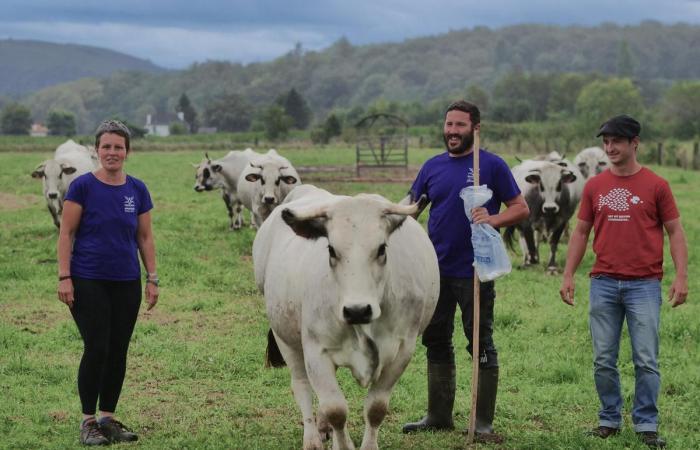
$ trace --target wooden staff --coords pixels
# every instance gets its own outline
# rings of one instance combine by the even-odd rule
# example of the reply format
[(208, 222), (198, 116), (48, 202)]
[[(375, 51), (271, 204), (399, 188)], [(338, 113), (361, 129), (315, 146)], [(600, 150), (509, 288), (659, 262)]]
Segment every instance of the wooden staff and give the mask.
[[(472, 324), (473, 328), (472, 339), (472, 357), (473, 361), (471, 391), (472, 397), (470, 419), (467, 441), (468, 445), (473, 443), (474, 439), (476, 422), (476, 409), (478, 392), (479, 360), (479, 339), (480, 317), (480, 283), (475, 266), (473, 278), (474, 282), (473, 289), (473, 317)], [(474, 133), (473, 156), (473, 184), (475, 188), (479, 186), (479, 151), (480, 141), (479, 130), (475, 128)]]

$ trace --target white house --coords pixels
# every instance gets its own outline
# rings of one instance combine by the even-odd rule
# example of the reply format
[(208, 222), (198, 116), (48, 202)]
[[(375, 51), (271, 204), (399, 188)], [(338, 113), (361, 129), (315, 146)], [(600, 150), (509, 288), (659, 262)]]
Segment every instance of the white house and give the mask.
[(174, 122), (180, 122), (188, 126), (184, 121), (184, 112), (179, 112), (176, 114), (146, 114), (146, 122), (144, 127), (147, 131), (147, 135), (162, 136), (170, 136), (170, 125)]

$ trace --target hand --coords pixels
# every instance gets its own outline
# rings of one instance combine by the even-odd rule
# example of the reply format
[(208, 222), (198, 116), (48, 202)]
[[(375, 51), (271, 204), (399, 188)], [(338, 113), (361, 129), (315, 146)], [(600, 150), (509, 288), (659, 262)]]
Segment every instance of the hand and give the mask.
[(58, 298), (61, 302), (65, 303), (69, 308), (73, 308), (74, 298), (74, 289), (72, 281), (70, 278), (68, 278), (58, 282), (58, 286), (57, 290)]
[(484, 223), (490, 225), (490, 219), (491, 217), (487, 209), (483, 207), (476, 207), (471, 210), (472, 218), (472, 223), (477, 224)]
[(676, 276), (670, 288), (669, 293), (669, 301), (674, 308), (686, 302), (688, 294), (688, 286), (687, 277), (680, 277)]
[(151, 283), (145, 283), (145, 293), (146, 301), (148, 305), (146, 310), (149, 311), (155, 307), (158, 301), (159, 291), (158, 287)]
[(575, 284), (573, 276), (568, 276), (564, 275), (560, 289), (560, 296), (563, 302), (569, 305), (574, 306), (574, 302)]

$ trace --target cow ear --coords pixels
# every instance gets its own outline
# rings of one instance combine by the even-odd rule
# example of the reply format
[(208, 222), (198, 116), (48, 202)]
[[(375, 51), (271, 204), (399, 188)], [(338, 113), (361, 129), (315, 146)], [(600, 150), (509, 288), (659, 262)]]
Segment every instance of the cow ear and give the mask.
[(282, 176), (280, 177), (282, 181), (286, 184), (291, 185), (297, 183), (297, 178), (293, 177), (295, 176), (288, 175), (286, 176)]
[(62, 173), (69, 175), (75, 173), (77, 169), (74, 167), (61, 164)]
[(262, 177), (262, 175), (257, 173), (250, 173), (245, 176), (245, 179), (250, 182), (255, 182), (261, 179)]
[(540, 176), (537, 174), (531, 174), (527, 176), (526, 175), (525, 179), (528, 183), (535, 184), (539, 184), (540, 182)]
[(44, 172), (45, 164), (46, 163), (41, 163), (43, 164), (38, 165), (31, 174), (32, 179), (33, 178), (43, 178), (45, 174)]
[(222, 166), (219, 164), (211, 164), (211, 169), (215, 172), (220, 172), (222, 170)]
[(307, 239), (315, 240), (321, 237), (327, 237), (327, 231), (326, 226), (327, 218), (326, 214), (317, 216), (301, 219), (294, 214), (289, 208), (285, 208), (281, 214), (283, 219), (292, 229), (296, 234)]

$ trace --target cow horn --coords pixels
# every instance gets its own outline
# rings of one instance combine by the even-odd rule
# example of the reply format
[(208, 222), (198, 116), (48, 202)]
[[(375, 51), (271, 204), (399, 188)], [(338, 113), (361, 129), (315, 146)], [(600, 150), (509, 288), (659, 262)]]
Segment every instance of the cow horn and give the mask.
[(205, 156), (208, 162), (211, 163), (211, 160), (208, 154), (208, 152), (205, 152)]
[(383, 212), (386, 214), (391, 214), (412, 215), (416, 214), (421, 208), (421, 204), (423, 200), (423, 195), (419, 200), (412, 204), (408, 205), (402, 205), (393, 203), (384, 208)]

